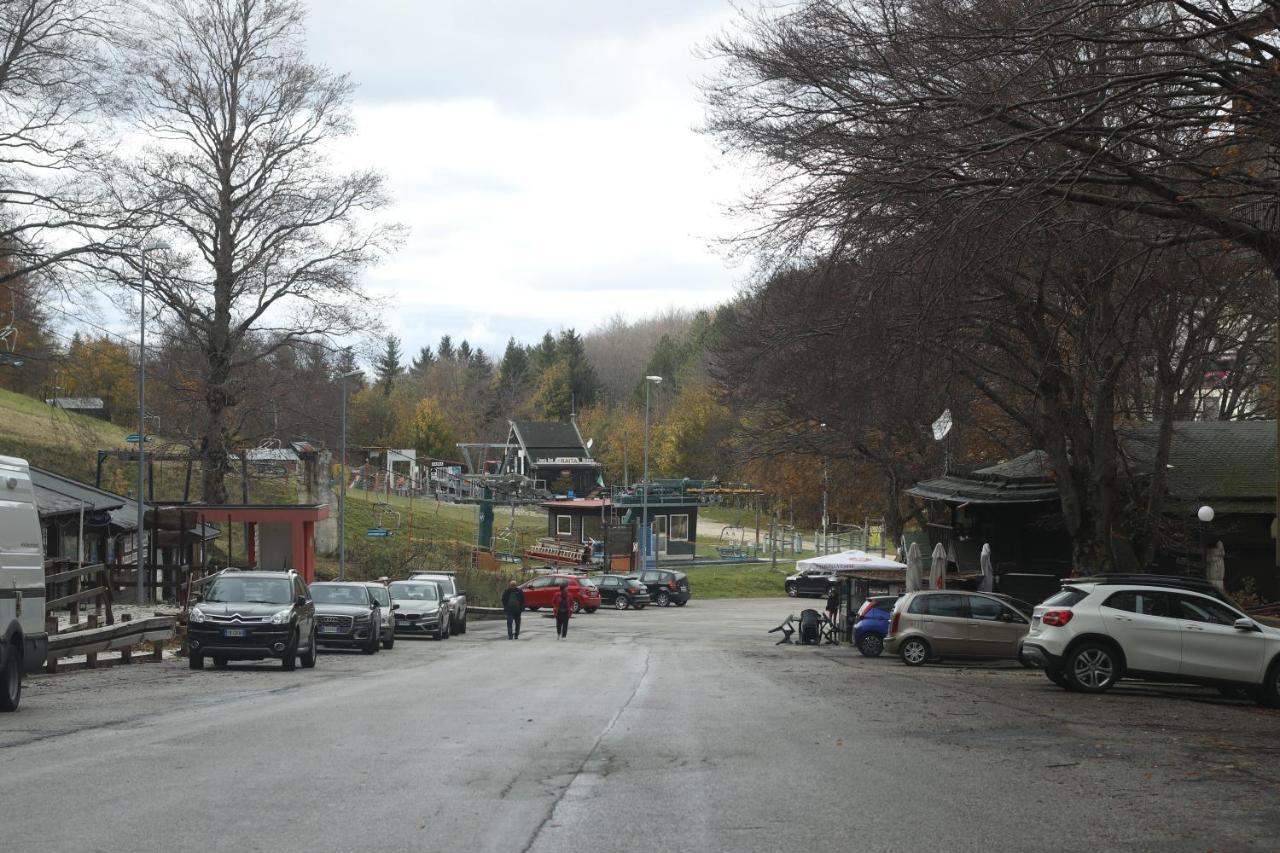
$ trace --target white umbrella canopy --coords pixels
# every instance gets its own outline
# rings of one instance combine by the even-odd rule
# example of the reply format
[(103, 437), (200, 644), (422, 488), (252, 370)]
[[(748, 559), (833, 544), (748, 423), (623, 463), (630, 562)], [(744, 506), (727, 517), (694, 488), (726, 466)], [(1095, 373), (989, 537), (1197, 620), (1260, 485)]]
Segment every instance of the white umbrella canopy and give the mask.
[(1224, 584), (1225, 576), (1225, 550), (1222, 542), (1218, 541), (1215, 545), (1210, 548), (1207, 555), (1206, 579), (1220, 590), (1225, 592)]
[(994, 591), (994, 572), (992, 560), (991, 548), (989, 543), (984, 543), (980, 556), (980, 563), (982, 574), (982, 578), (979, 587), (979, 591), (988, 592)]
[(797, 561), (797, 570), (820, 569), (837, 573), (843, 571), (888, 570), (900, 570), (906, 568), (904, 564), (888, 558), (872, 554), (859, 550), (850, 550)]
[(922, 587), (922, 557), (918, 543), (912, 541), (907, 551), (905, 586), (907, 592), (919, 591)]
[(945, 549), (941, 542), (935, 546), (931, 556), (930, 579), (930, 588), (935, 589), (942, 589), (945, 585), (945, 578), (947, 558)]

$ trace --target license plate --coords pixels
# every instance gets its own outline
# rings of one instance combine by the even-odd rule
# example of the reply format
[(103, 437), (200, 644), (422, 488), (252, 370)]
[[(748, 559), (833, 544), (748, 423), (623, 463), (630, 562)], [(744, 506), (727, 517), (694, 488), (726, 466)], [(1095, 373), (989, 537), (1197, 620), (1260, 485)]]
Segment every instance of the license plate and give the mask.
[(321, 626), (318, 632), (325, 634), (338, 634), (343, 633), (343, 630), (337, 626)]
[(247, 636), (247, 630), (243, 628), (226, 628), (224, 631), (224, 636), (230, 638), (242, 638)]

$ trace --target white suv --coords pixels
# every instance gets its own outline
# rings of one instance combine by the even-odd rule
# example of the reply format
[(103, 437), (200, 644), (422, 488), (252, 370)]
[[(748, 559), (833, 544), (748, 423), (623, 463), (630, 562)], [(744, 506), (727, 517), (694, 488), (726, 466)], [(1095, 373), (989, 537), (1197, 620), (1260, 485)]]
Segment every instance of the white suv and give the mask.
[(1244, 689), (1260, 703), (1280, 706), (1280, 630), (1257, 623), (1226, 602), (1213, 586), (1193, 579), (1135, 575), (1116, 575), (1066, 581), (1062, 590), (1034, 608), (1032, 625), (1021, 650), (1024, 663), (1041, 667), (1053, 682), (1069, 689), (1099, 694), (1111, 688), (1122, 677), (1203, 684), (1219, 687), (1225, 692)]

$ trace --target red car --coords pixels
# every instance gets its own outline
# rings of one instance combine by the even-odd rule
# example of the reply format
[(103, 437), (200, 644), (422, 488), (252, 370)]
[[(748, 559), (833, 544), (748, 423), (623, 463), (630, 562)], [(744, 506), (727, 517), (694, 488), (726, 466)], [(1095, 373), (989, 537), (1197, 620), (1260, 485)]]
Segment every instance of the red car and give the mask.
[(560, 584), (567, 583), (572, 600), (573, 612), (578, 613), (584, 611), (588, 613), (594, 612), (601, 606), (601, 598), (598, 588), (587, 579), (568, 575), (546, 575), (521, 584), (526, 608), (535, 611), (543, 607), (550, 608)]

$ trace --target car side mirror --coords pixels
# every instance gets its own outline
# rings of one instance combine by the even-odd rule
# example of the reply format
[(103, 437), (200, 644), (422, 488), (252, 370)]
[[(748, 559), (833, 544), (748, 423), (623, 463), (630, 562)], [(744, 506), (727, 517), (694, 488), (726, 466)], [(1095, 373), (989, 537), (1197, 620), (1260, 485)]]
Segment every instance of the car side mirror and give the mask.
[(466, 594), (465, 590), (461, 589), (457, 589), (456, 596), (459, 597), (465, 596)]
[(1233, 623), (1233, 627), (1238, 630), (1252, 632), (1261, 632), (1261, 628), (1253, 620), (1246, 618), (1242, 618), (1237, 620)]
[(306, 596), (301, 595), (297, 595), (295, 599), (295, 605), (300, 606), (305, 606), (307, 602)]
[(401, 606), (397, 603), (392, 603), (391, 606), (391, 610), (396, 611), (394, 610), (399, 610)]
[(203, 603), (206, 597), (202, 594), (198, 594), (193, 597), (193, 602), (198, 604), (199, 603)]

